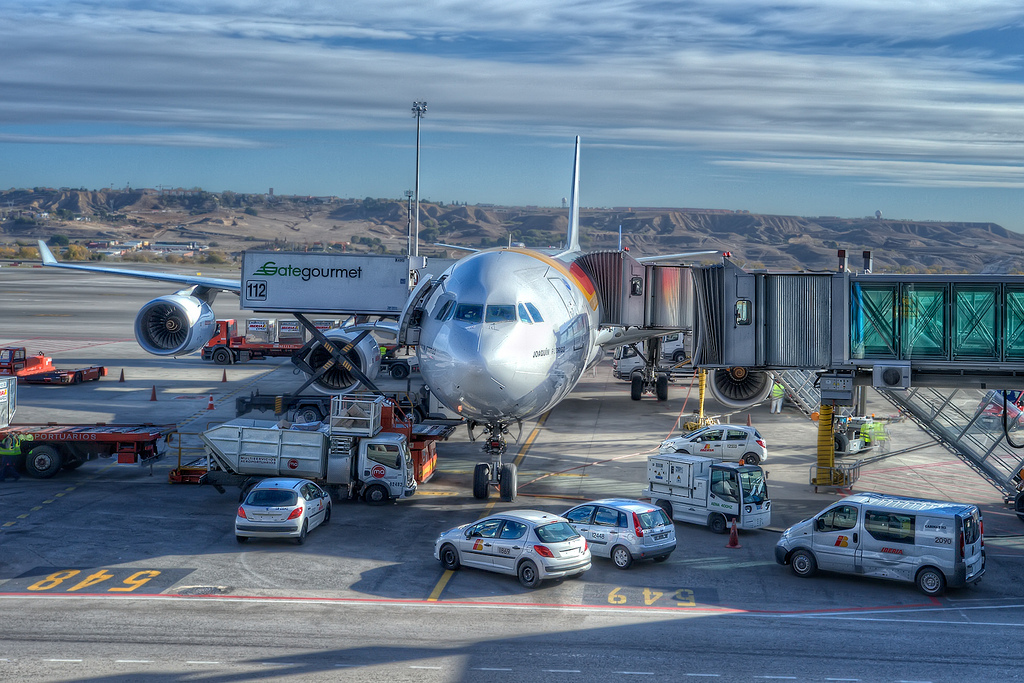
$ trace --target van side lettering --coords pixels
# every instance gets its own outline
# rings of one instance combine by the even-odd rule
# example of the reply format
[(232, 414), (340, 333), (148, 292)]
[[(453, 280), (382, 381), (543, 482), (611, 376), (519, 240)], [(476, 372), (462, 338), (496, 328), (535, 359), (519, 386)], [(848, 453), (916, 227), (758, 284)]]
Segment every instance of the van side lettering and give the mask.
[(884, 553), (902, 555), (904, 550), (895, 548), (889, 548), (883, 547), (880, 552)]
[(943, 544), (952, 545), (952, 539), (947, 537), (937, 537), (933, 540), (935, 544)]

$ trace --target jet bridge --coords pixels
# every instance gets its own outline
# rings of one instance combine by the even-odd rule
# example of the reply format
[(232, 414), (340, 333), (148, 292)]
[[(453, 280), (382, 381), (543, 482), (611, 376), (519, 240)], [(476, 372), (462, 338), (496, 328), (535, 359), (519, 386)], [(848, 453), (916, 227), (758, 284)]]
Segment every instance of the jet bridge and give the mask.
[[(1024, 389), (1024, 275), (919, 275), (836, 272), (818, 273), (748, 273), (728, 261), (716, 266), (693, 268), (696, 304), (695, 365), (718, 369), (738, 365), (748, 369), (773, 371), (790, 385), (801, 370), (818, 375), (822, 402), (829, 407), (854, 405), (857, 387), (872, 386), (908, 414), (941, 443), (1016, 502), (1018, 513), (1024, 520), (1023, 435), (1014, 436), (1024, 424), (1011, 417), (1006, 426), (993, 422), (991, 403), (983, 398), (984, 391)], [(831, 456), (823, 461), (820, 451), (832, 448), (832, 438), (819, 438), (819, 475), (812, 475), (812, 484), (847, 483)], [(806, 385), (791, 388), (807, 395)]]

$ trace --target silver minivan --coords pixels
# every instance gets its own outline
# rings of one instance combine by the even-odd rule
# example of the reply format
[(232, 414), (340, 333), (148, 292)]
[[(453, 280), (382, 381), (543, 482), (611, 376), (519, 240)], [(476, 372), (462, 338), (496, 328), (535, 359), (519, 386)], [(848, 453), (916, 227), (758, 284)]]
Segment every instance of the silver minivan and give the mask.
[(812, 518), (800, 522), (784, 531), (775, 548), (776, 561), (780, 564), (789, 564), (796, 575), (803, 577), (811, 577), (818, 569), (912, 582), (926, 595), (940, 595), (946, 587), (961, 587), (980, 580), (985, 570), (985, 559), (982, 516), (977, 505), (911, 498), (875, 493), (858, 493), (840, 500)]

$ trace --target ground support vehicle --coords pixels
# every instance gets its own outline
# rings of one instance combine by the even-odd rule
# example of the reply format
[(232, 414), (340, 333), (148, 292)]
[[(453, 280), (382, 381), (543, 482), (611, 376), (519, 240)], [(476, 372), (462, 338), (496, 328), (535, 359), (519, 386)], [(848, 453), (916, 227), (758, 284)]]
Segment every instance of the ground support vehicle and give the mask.
[(24, 457), (24, 468), (28, 475), (40, 479), (53, 477), (61, 469), (74, 469), (91, 459), (117, 456), (117, 463), (128, 464), (134, 463), (151, 464), (162, 455), (158, 447), (159, 442), (168, 438), (176, 429), (176, 425), (158, 425), (154, 424), (126, 425), (96, 423), (92, 425), (82, 424), (71, 425), (43, 424), (12, 425), (0, 430), (0, 454)]
[[(396, 407), (384, 397), (334, 396), (329, 421), (321, 424), (291, 424), (240, 418), (208, 430), (200, 435), (206, 450), (206, 472), (199, 477), (197, 483), (214, 485), (221, 492), (226, 484), (238, 485), (244, 490), (262, 478), (284, 476), (310, 479), (325, 487), (339, 498), (361, 498), (375, 504), (412, 496), (417, 488), (416, 469), (410, 449), (413, 431), (413, 422), (402, 420)], [(432, 454), (433, 461), (421, 465), (421, 471), (432, 473), (437, 452), (428, 446), (421, 448), (423, 454)], [(438, 434), (422, 435), (424, 443), (435, 441)], [(172, 481), (182, 473), (172, 470)]]
[(846, 456), (853, 455), (874, 449), (883, 450), (888, 446), (888, 431), (884, 420), (877, 419), (872, 416), (837, 416), (833, 429), (834, 451), (836, 456)]
[(665, 561), (676, 548), (676, 538), (673, 522), (661, 508), (638, 500), (622, 499), (602, 499), (579, 505), (568, 510), (562, 515), (587, 541), (593, 555), (609, 557), (617, 568), (625, 570), (631, 566), (635, 560), (650, 558), (657, 562)]
[(765, 473), (760, 466), (723, 462), (711, 458), (679, 454), (657, 454), (648, 456), (648, 488), (642, 493), (665, 511), (673, 520), (707, 525), (714, 533), (726, 533), (734, 520), (739, 529), (756, 529), (769, 525), (771, 502), (768, 496)]
[(107, 375), (107, 369), (101, 365), (75, 369), (59, 369), (54, 367), (50, 357), (44, 356), (41, 352), (34, 356), (28, 356), (25, 347), (8, 347), (0, 349), (0, 376), (17, 376), (22, 383), (51, 384), (77, 384), (87, 381), (97, 381), (102, 377)]
[(419, 366), (415, 359), (386, 355), (382, 355), (380, 363), (381, 369), (386, 372), (394, 379), (404, 379), (410, 376), (414, 372), (419, 372)]
[[(256, 391), (245, 397), (236, 397), (236, 416), (240, 417), (252, 411), (272, 411), (277, 415), (292, 414), (294, 422), (315, 422), (323, 420), (330, 412), (332, 396), (324, 393), (308, 394), (263, 395)], [(455, 425), (461, 423), (461, 418), (438, 403), (425, 384), (418, 392), (386, 392), (382, 394), (398, 405), (399, 408), (415, 422), (425, 421)]]
[(236, 321), (232, 319), (216, 320), (216, 330), (213, 336), (201, 349), (201, 358), (222, 365), (247, 362), (251, 360), (260, 360), (270, 357), (290, 356), (304, 347), (304, 341), (300, 338), (283, 341), (275, 340), (251, 340), (245, 335), (239, 335)]
[(833, 504), (814, 517), (800, 522), (784, 531), (775, 547), (775, 559), (780, 564), (788, 564), (799, 577), (811, 577), (818, 569), (912, 582), (925, 594), (932, 596), (941, 594), (946, 586), (959, 587), (980, 581), (985, 571), (985, 558), (982, 516), (976, 505), (911, 498), (866, 492), (849, 496)]

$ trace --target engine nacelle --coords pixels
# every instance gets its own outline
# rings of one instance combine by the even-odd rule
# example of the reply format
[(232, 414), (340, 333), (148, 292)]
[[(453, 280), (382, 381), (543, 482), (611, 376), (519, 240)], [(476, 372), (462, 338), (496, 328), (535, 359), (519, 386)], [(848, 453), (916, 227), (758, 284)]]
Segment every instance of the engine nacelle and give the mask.
[[(342, 354), (347, 361), (359, 369), (366, 378), (372, 381), (376, 379), (379, 371), (381, 354), (377, 341), (372, 335), (366, 334), (359, 342)], [(340, 363), (336, 363), (313, 382), (312, 386), (323, 393), (334, 394), (347, 394), (363, 386), (362, 380)], [(321, 344), (314, 344), (305, 357), (305, 363), (317, 371), (333, 357)], [(348, 331), (343, 328), (334, 328), (323, 333), (340, 350), (357, 338), (362, 332)]]
[(211, 339), (216, 329), (216, 320), (214, 312), (208, 303), (194, 297), (176, 294), (159, 297), (145, 304), (136, 316), (135, 323), (135, 334), (138, 344), (148, 353), (160, 356), (172, 356), (187, 355), (199, 350)]
[(762, 371), (756, 371), (741, 367), (734, 367), (715, 370), (709, 374), (708, 386), (715, 399), (725, 406), (734, 409), (741, 409), (750, 407), (767, 399), (771, 391), (773, 383), (769, 373)]

